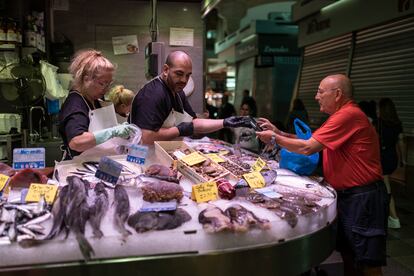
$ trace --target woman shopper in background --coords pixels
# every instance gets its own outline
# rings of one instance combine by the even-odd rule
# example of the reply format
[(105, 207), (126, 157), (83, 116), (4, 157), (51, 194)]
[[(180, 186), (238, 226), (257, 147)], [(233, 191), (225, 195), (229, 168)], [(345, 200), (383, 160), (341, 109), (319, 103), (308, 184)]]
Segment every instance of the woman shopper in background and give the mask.
[(388, 221), (388, 228), (399, 228), (401, 227), (399, 219), (396, 211), (394, 198), (391, 193), (390, 179), (389, 176), (397, 169), (398, 165), (402, 165), (403, 158), (401, 149), (399, 145), (399, 140), (402, 134), (402, 124), (399, 118), (393, 101), (389, 98), (382, 98), (379, 102), (379, 115), (377, 127), (378, 133), (380, 140), (380, 145), (381, 163), (383, 171), (384, 179), (390, 199), (390, 211)]
[(119, 124), (121, 124), (127, 122), (128, 116), (131, 110), (132, 102), (133, 99), (135, 95), (131, 90), (127, 89), (122, 85), (118, 85), (113, 88), (109, 94), (109, 99), (114, 105), (117, 120)]

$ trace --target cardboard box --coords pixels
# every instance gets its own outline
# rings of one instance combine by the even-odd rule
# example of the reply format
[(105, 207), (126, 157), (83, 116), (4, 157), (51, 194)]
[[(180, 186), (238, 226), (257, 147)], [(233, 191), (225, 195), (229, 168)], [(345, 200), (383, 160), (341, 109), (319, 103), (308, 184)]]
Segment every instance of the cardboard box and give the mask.
[(169, 152), (180, 149), (184, 150), (188, 149), (189, 151), (194, 152), (195, 150), (191, 148), (186, 144), (182, 141), (155, 141), (154, 143), (155, 149), (155, 153), (158, 160), (165, 162), (165, 164), (171, 165), (171, 163), (175, 160), (169, 153)]
[[(157, 157), (160, 161), (167, 162), (170, 164), (174, 161), (174, 158), (168, 153), (177, 149), (185, 150), (187, 149), (191, 152), (196, 151), (188, 146), (188, 145), (181, 141), (154, 141), (155, 147), (155, 152)], [(177, 160), (177, 168), (180, 172), (191, 180), (195, 183), (201, 183), (209, 181), (213, 181), (219, 178), (223, 178), (230, 174), (226, 169), (216, 163), (212, 161), (210, 166), (216, 167), (224, 171), (223, 173), (216, 177), (209, 179), (205, 178), (200, 174), (195, 171), (195, 169), (189, 166), (181, 160)], [(207, 158), (209, 158), (199, 152), (199, 154)]]

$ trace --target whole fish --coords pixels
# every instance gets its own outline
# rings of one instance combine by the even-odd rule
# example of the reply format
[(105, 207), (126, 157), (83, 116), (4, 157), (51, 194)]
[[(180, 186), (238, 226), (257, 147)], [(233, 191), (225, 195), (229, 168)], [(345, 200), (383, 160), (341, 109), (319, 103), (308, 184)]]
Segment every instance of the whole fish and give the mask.
[(54, 171), (53, 177), (54, 177), (56, 181), (60, 182), (59, 172), (56, 168)]
[(65, 217), (64, 221), (67, 228), (75, 234), (77, 240), (82, 254), (86, 260), (90, 260), (91, 257), (94, 253), (93, 249), (84, 235), (86, 223), (89, 218), (89, 207), (87, 203), (87, 198), (85, 184), (82, 179), (76, 176), (67, 176), (67, 182), (70, 187), (68, 195), (70, 199), (66, 207), (65, 213)]
[(53, 220), (53, 224), (51, 229), (49, 233), (45, 238), (47, 240), (51, 239), (57, 236), (63, 229), (65, 227), (64, 222), (66, 215), (66, 210), (68, 203), (70, 199), (69, 194), (70, 190), (70, 186), (66, 185), (60, 190), (57, 198), (52, 209)]
[(90, 172), (94, 172), (94, 174), (97, 170), (99, 165), (99, 162), (91, 161), (86, 161), (88, 162), (83, 162), (82, 165), (86, 170)]
[[(75, 235), (77, 240), (82, 254), (86, 260), (89, 260), (94, 253), (93, 249), (84, 235), (86, 222), (89, 218), (89, 207), (87, 203), (86, 184), (77, 176), (72, 175), (67, 177), (66, 181), (69, 185), (64, 186), (60, 192), (52, 210), (52, 213), (54, 218), (53, 225), (51, 230), (45, 239), (51, 239), (58, 235), (64, 228), (66, 231), (66, 239), (71, 230)], [(21, 244), (22, 246), (26, 246), (25, 244)]]
[(114, 203), (115, 207), (114, 218), (114, 223), (116, 228), (121, 234), (124, 238), (131, 234), (131, 232), (126, 229), (125, 224), (129, 216), (130, 210), (130, 204), (128, 195), (125, 189), (122, 185), (118, 185), (115, 187), (114, 194)]
[(22, 226), (26, 227), (32, 225), (37, 225), (42, 222), (47, 220), (51, 217), (51, 213), (49, 212), (47, 212), (47, 213), (43, 215), (31, 220), (27, 222)]
[(108, 198), (108, 194), (103, 183), (99, 181), (94, 188), (95, 196), (94, 204), (90, 207), (89, 212), (89, 220), (93, 229), (93, 233), (96, 238), (101, 238), (103, 235), (102, 231), (100, 230), (100, 226), (102, 219), (106, 212), (108, 208), (109, 203)]

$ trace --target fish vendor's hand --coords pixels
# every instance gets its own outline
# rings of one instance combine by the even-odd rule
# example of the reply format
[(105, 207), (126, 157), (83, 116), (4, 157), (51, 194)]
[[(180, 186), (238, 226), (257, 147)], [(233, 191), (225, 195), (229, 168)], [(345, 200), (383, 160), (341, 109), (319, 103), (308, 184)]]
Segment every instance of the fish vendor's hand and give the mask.
[(117, 137), (124, 138), (126, 139), (130, 137), (130, 135), (134, 134), (137, 128), (133, 126), (128, 124), (122, 124), (117, 126), (97, 131), (93, 133), (95, 137), (96, 143), (97, 145), (103, 143), (112, 138)]
[(271, 130), (275, 132), (277, 132), (278, 129), (267, 119), (265, 118), (259, 118), (257, 121), (257, 122), (262, 129), (265, 130)]
[(273, 135), (275, 135), (275, 133), (271, 130), (264, 130), (266, 131), (256, 132), (257, 137), (263, 142), (266, 144), (269, 144), (271, 141)]
[(242, 127), (251, 128), (252, 126), (250, 117), (246, 116), (230, 116), (232, 117), (225, 118), (223, 122), (223, 127), (233, 128)]

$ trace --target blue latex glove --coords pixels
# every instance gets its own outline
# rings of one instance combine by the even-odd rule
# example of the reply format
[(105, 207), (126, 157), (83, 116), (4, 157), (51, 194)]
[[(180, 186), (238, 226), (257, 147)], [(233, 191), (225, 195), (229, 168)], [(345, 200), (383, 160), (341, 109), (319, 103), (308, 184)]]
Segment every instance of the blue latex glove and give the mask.
[(96, 143), (97, 145), (101, 144), (110, 139), (116, 137), (124, 138), (126, 139), (128, 138), (135, 133), (136, 129), (134, 126), (127, 124), (123, 124), (114, 127), (101, 130), (94, 132), (93, 133), (95, 137)]

